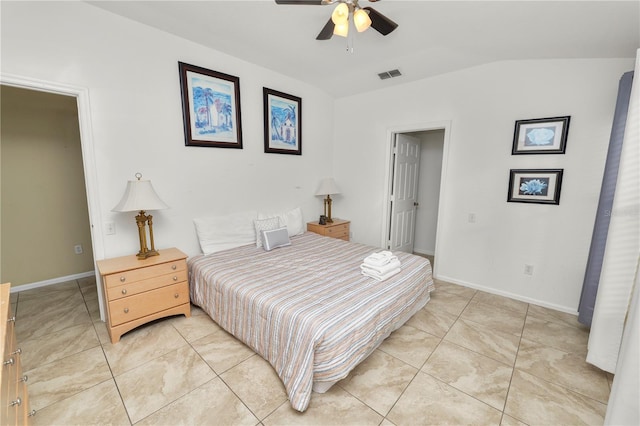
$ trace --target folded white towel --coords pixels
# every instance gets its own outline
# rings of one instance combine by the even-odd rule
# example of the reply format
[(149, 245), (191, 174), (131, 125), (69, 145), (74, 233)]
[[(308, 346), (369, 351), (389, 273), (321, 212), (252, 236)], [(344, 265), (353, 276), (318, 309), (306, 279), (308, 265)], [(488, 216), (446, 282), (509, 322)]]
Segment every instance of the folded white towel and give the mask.
[(374, 274), (373, 275), (368, 273), (363, 270), (362, 269), (362, 274), (368, 277), (373, 278), (379, 281), (383, 281), (396, 274), (400, 272), (402, 270), (399, 268), (395, 268), (382, 275)]
[(375, 266), (382, 266), (388, 264), (395, 259), (396, 261), (398, 257), (394, 255), (389, 251), (381, 251), (383, 252), (374, 253), (364, 258), (364, 264)]
[(392, 260), (388, 263), (384, 265), (380, 266), (370, 265), (366, 263), (361, 264), (360, 267), (362, 270), (373, 274), (381, 275), (385, 274), (390, 271), (395, 269), (400, 268), (401, 264), (397, 258)]

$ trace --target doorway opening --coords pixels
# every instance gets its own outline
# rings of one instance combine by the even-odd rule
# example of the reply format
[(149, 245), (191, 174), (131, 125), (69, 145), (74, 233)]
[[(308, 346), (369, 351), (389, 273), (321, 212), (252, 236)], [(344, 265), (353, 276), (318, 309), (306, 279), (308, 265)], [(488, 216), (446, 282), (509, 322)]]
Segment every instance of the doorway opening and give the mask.
[(450, 122), (440, 122), (401, 128), (391, 129), (388, 136), (387, 187), (385, 203), (383, 239), (383, 247), (392, 250), (406, 251), (429, 258), (434, 269), (435, 277), (437, 263), (433, 261), (437, 256), (439, 219), (441, 214), (449, 144), (448, 145)]

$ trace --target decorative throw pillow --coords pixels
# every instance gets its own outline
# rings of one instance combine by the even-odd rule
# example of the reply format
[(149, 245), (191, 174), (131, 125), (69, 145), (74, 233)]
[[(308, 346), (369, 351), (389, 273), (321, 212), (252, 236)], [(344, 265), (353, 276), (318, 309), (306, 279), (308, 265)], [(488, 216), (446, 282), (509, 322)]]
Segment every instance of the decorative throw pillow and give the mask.
[(290, 237), (304, 233), (306, 229), (306, 226), (303, 220), (302, 212), (300, 206), (291, 210), (282, 212), (269, 213), (259, 212), (258, 215), (258, 219), (263, 219), (276, 216), (280, 217), (280, 222), (281, 226), (286, 226), (288, 230), (288, 235)]
[(256, 236), (256, 247), (263, 247), (262, 236), (262, 231), (267, 231), (279, 228), (281, 227), (279, 217), (275, 216), (275, 217), (268, 218), (254, 221), (255, 230)]
[(274, 230), (261, 231), (263, 243), (263, 246), (266, 251), (270, 251), (275, 248), (287, 246), (291, 244), (289, 239), (288, 232), (286, 227), (282, 227)]

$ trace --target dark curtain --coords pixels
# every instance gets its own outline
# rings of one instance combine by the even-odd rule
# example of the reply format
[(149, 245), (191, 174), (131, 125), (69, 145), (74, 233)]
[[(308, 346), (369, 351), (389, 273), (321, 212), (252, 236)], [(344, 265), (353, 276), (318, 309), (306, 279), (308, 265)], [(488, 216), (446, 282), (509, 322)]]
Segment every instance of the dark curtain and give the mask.
[(627, 72), (621, 78), (619, 83), (618, 94), (602, 184), (598, 207), (589, 254), (578, 311), (578, 321), (583, 324), (591, 326), (602, 266), (616, 185), (629, 103), (633, 77), (633, 72)]

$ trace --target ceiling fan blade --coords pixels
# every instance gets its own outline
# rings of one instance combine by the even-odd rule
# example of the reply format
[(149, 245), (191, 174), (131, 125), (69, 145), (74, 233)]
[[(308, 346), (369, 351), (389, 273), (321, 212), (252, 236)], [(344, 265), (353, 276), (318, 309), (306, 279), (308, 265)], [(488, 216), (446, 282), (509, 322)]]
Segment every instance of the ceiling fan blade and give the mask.
[(370, 26), (383, 35), (386, 36), (398, 27), (398, 24), (391, 20), (374, 9), (370, 7), (366, 7), (362, 8), (369, 12), (369, 16), (372, 22)]
[(275, 0), (276, 4), (281, 5), (321, 5), (323, 4), (323, 0)]
[(316, 38), (316, 40), (328, 40), (332, 37), (335, 25), (332, 20), (331, 17)]

